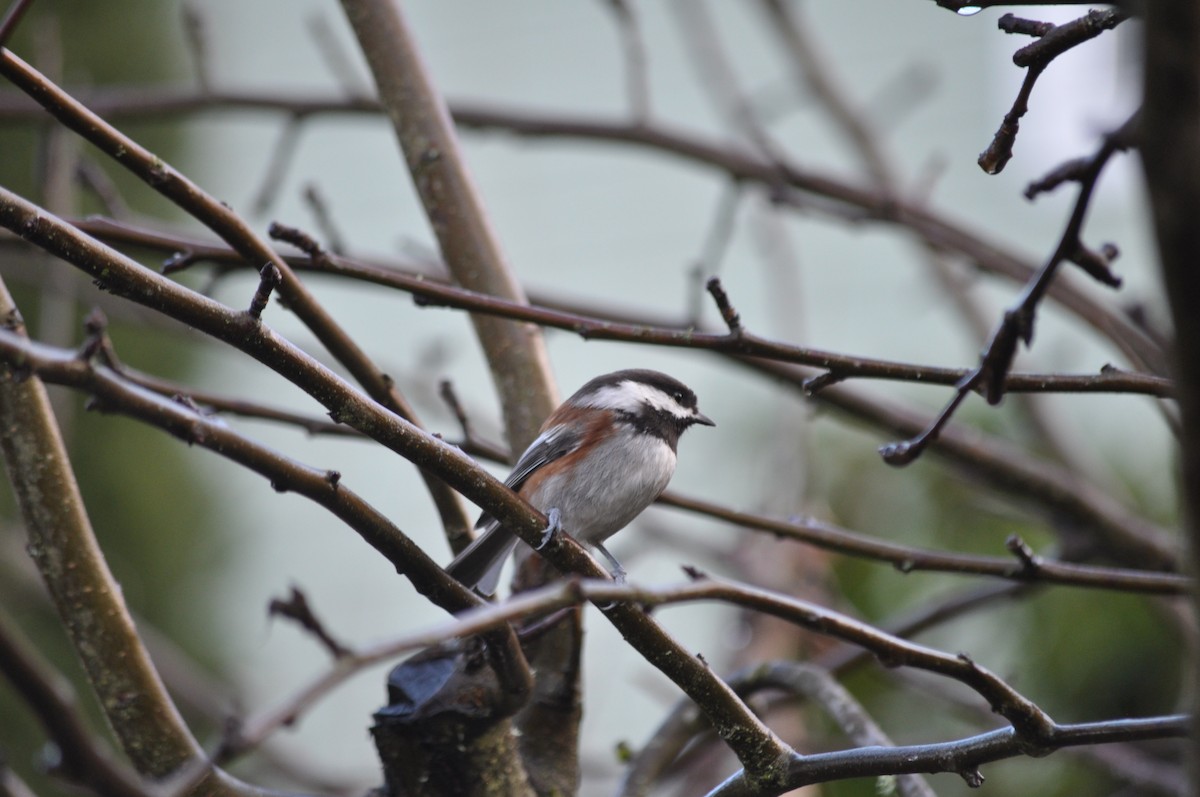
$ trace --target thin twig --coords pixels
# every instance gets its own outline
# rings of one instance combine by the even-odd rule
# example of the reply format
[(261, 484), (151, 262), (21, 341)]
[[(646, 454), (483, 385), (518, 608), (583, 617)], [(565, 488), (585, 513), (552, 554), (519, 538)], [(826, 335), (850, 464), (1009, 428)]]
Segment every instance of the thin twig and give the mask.
[(13, 1), (4, 17), (0, 22), (0, 47), (4, 47), (8, 40), (19, 24), (21, 19), (32, 4), (33, 0), (13, 0)]
[[(1018, 282), (1026, 282), (1035, 269), (1020, 256), (928, 207), (924, 201), (913, 202), (860, 187), (828, 174), (767, 162), (751, 153), (662, 124), (646, 125), (601, 118), (544, 114), (460, 103), (451, 109), (460, 128), (499, 131), (530, 138), (565, 138), (636, 147), (661, 152), (722, 173), (735, 181), (766, 186), (773, 192), (786, 185), (793, 191), (773, 194), (783, 203), (797, 202), (794, 194), (825, 199), (825, 206), (860, 219), (903, 226), (940, 251), (959, 254), (981, 269)], [(379, 115), (378, 102), (352, 97), (280, 97), (271, 93), (229, 92), (211, 96), (186, 91), (139, 88), (137, 92), (101, 88), (80, 94), (91, 109), (111, 120), (155, 119), (216, 110), (273, 111), (288, 115), (344, 114)], [(1055, 282), (1050, 295), (1116, 345), (1137, 368), (1157, 373), (1167, 372), (1166, 356), (1161, 346), (1120, 313), (1116, 313), (1066, 283)], [(0, 121), (37, 120), (28, 100), (0, 93)]]
[(1000, 127), (990, 144), (978, 158), (979, 166), (989, 174), (1000, 174), (1012, 156), (1014, 143), (1019, 130), (1019, 120), (1027, 113), (1029, 100), (1038, 78), (1054, 59), (1071, 49), (1115, 27), (1129, 17), (1129, 12), (1122, 9), (1090, 10), (1086, 15), (1070, 22), (1058, 25), (1020, 20), (1009, 14), (1002, 16), (998, 22), (1000, 29), (1009, 33), (1018, 32), (1038, 36), (1036, 41), (1023, 47), (1014, 54), (1013, 60), (1016, 65), (1027, 69), (1021, 88), (1010, 110), (1005, 114)]
[(332, 636), (325, 626), (315, 615), (304, 592), (293, 585), (287, 598), (273, 598), (268, 605), (268, 615), (273, 617), (278, 616), (292, 620), (318, 640), (334, 659), (350, 656), (352, 651)]
[(658, 501), (663, 504), (724, 521), (737, 527), (755, 530), (847, 555), (887, 562), (903, 573), (926, 571), (990, 576), (1025, 583), (1040, 583), (1167, 595), (1189, 594), (1195, 584), (1190, 577), (1172, 573), (1084, 565), (1039, 558), (989, 557), (923, 549), (902, 545), (845, 529), (812, 518), (780, 520), (752, 513), (734, 511), (708, 501), (667, 492)]
[(610, 8), (616, 21), (624, 58), (625, 81), (631, 116), (636, 123), (647, 123), (651, 113), (650, 92), (645, 43), (638, 20), (636, 11), (628, 0), (602, 0)]
[[(1101, 146), (1078, 176), (1079, 192), (1058, 244), (1043, 266), (1027, 284), (1020, 297), (1003, 315), (980, 359), (979, 365), (958, 382), (954, 396), (933, 421), (916, 437), (883, 446), (879, 451), (888, 464), (902, 466), (911, 463), (933, 442), (968, 392), (978, 390), (990, 404), (999, 404), (1005, 392), (1004, 384), (1008, 376), (1020, 341), (1031, 346), (1037, 307), (1046, 294), (1059, 266), (1069, 260), (1080, 261), (1082, 227), (1099, 177), (1111, 157), (1129, 146), (1129, 137), (1137, 122), (1136, 112), (1122, 127), (1106, 136)], [(1118, 287), (1121, 281), (1107, 269), (1107, 263), (1089, 258), (1089, 274), (1111, 287)]]
[[(258, 268), (267, 263), (274, 265), (281, 275), (279, 290), (288, 305), (331, 353), (375, 399), (392, 411), (417, 424), (415, 412), (394, 385), (316, 299), (283, 259), (230, 208), (207, 193), (191, 180), (117, 129), (8, 50), (0, 50), (0, 72), (32, 97), (59, 121), (85, 138), (167, 198), (205, 225)], [(456, 494), (440, 481), (421, 470), (422, 476), (449, 536), (467, 534), (470, 524)]]

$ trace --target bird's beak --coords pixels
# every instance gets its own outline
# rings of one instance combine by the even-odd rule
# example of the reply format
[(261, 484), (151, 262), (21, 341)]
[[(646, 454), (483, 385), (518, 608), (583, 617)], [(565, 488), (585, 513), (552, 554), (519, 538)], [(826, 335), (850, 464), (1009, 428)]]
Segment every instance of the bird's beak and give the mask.
[(714, 421), (698, 411), (695, 411), (692, 419), (695, 424), (710, 426), (715, 427), (716, 425)]

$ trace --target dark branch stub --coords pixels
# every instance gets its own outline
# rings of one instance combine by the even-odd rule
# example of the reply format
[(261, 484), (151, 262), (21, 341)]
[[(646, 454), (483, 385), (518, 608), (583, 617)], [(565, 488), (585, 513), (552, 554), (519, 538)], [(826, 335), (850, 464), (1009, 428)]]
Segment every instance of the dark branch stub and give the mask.
[(917, 436), (908, 440), (890, 443), (880, 447), (879, 452), (886, 463), (898, 467), (908, 465), (922, 454), (929, 444), (935, 441), (958, 406), (972, 388), (979, 373), (978, 369), (969, 384), (962, 383), (957, 387), (955, 395), (934, 420)]
[(181, 250), (173, 254), (164, 260), (162, 264), (161, 271), (162, 275), (169, 275), (176, 272), (184, 270), (199, 261), (200, 257), (194, 252), (189, 250)]
[(107, 346), (107, 336), (108, 320), (103, 311), (98, 307), (94, 307), (89, 313), (84, 322), (85, 338), (80, 348), (78, 356), (80, 360), (91, 361)]
[(313, 612), (304, 593), (296, 587), (292, 587), (288, 599), (271, 599), (268, 608), (268, 615), (283, 617), (294, 621), (316, 638), (334, 658), (343, 658), (349, 654), (350, 650), (337, 641), (326, 629)]
[(970, 788), (979, 788), (983, 786), (985, 778), (978, 768), (971, 768), (958, 773)]
[(1112, 29), (1129, 17), (1129, 12), (1121, 9), (1093, 9), (1083, 16), (1072, 21), (1061, 25), (1052, 25), (1040, 36), (1039, 40), (1019, 49), (1013, 56), (1013, 63), (1020, 67), (1027, 67), (1039, 63), (1045, 64), (1074, 47), (1100, 35), (1104, 31)]
[(1037, 40), (1019, 49), (1013, 56), (1015, 65), (1028, 69), (1018, 95), (987, 148), (980, 155), (977, 162), (986, 173), (994, 175), (1002, 171), (1012, 156), (1020, 120), (1028, 110), (1028, 104), (1034, 85), (1047, 66), (1058, 56), (1116, 26), (1129, 17), (1129, 12), (1121, 9), (1090, 10), (1082, 17), (1060, 25), (1019, 18), (1007, 13), (998, 20), (998, 28), (1007, 33), (1035, 36)]
[(826, 388), (845, 380), (845, 376), (832, 370), (828, 370), (803, 380), (801, 387), (805, 395), (810, 397), (815, 395)]
[(1111, 258), (1107, 255), (1115, 252), (1115, 247), (1108, 243), (1099, 251), (1093, 250), (1080, 243), (1072, 259), (1080, 267), (1090, 276), (1097, 281), (1107, 286), (1115, 289), (1121, 287), (1123, 282), (1121, 277), (1112, 272), (1110, 265)]
[(298, 228), (272, 221), (268, 229), (268, 234), (272, 239), (288, 243), (299, 249), (315, 261), (325, 257), (325, 252), (321, 245), (309, 234)]
[(1049, 192), (1065, 182), (1072, 181), (1078, 182), (1083, 178), (1091, 159), (1086, 157), (1081, 157), (1064, 162), (1041, 178), (1029, 184), (1023, 193), (1027, 199), (1032, 200), (1042, 193)]
[(1020, 536), (1013, 534), (1007, 538), (1005, 544), (1007, 549), (1014, 555), (1021, 567), (1021, 573), (1030, 577), (1035, 576), (1040, 568), (1041, 560), (1033, 550)]
[(714, 276), (707, 281), (706, 288), (714, 300), (719, 311), (731, 334), (735, 336), (741, 335), (743, 330), (739, 313), (732, 306), (719, 278)]
[(998, 27), (1006, 33), (1011, 34), (1027, 35), (1041, 38), (1056, 26), (1052, 23), (1021, 18), (1011, 13), (1006, 13), (999, 18)]
[(248, 315), (259, 320), (268, 303), (271, 294), (279, 285), (282, 279), (282, 275), (278, 268), (272, 263), (267, 263), (260, 272), (260, 280), (256, 291), (251, 300), (248, 310)]

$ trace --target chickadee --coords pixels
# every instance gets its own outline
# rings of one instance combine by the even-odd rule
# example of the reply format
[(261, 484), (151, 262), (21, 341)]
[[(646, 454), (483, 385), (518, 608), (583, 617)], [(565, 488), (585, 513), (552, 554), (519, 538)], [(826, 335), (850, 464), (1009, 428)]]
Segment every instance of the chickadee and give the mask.
[[(522, 455), (504, 484), (550, 518), (547, 536), (561, 528), (583, 543), (592, 545), (613, 565), (613, 577), (622, 581), (625, 573), (615, 558), (604, 548), (602, 542), (627, 525), (664, 491), (675, 469), (677, 441), (684, 430), (695, 424), (715, 426), (714, 422), (698, 411), (695, 393), (676, 379), (653, 370), (633, 369), (602, 375), (589, 381), (550, 415), (537, 438)], [(504, 562), (520, 540), (485, 513), (475, 525), (485, 530), (445, 568), (460, 582), (489, 596), (495, 592)]]

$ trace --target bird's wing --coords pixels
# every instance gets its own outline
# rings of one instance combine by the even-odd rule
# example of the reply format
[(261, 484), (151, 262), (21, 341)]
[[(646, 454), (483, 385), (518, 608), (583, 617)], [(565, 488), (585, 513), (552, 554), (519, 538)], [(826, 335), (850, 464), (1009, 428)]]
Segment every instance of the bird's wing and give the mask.
[[(519, 540), (510, 532), (501, 526), (485, 512), (476, 523), (477, 528), (486, 527), (483, 532), (446, 567), (447, 572), (463, 583), (488, 596), (495, 592), (504, 562)], [(526, 449), (505, 482), (511, 490), (518, 491), (531, 475), (546, 464), (567, 455), (578, 448), (583, 438), (582, 431), (563, 426), (555, 426), (545, 431)]]
[[(542, 433), (524, 452), (505, 481), (505, 485), (514, 491), (519, 491), (522, 486), (533, 473), (546, 464), (569, 454), (579, 446), (583, 439), (583, 432), (577, 428), (566, 426), (554, 426)], [(476, 528), (481, 528), (492, 521), (491, 516), (485, 513), (477, 521)]]

